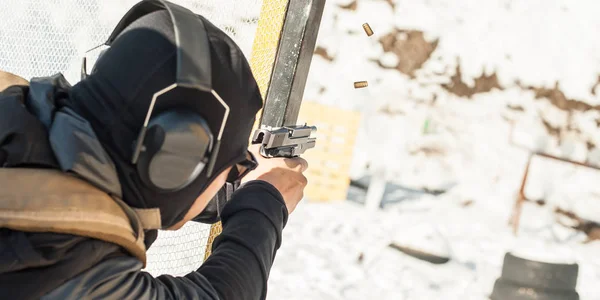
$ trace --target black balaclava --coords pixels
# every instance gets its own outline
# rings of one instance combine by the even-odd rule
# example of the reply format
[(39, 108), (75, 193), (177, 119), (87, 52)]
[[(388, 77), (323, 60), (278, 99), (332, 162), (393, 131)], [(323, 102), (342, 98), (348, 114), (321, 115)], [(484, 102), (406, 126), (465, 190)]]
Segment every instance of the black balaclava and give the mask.
[[(263, 104), (258, 88), (247, 61), (238, 46), (222, 31), (201, 16), (209, 38), (211, 53), (194, 53), (189, 55), (210, 55), (212, 63), (212, 87), (230, 107), (230, 113), (223, 134), (220, 149), (212, 176), (207, 178), (206, 169), (188, 186), (176, 192), (158, 193), (143, 184), (134, 165), (130, 163), (134, 143), (141, 128), (154, 93), (174, 83), (176, 70), (176, 54), (173, 25), (167, 11), (161, 10), (144, 16), (133, 23), (119, 35), (112, 45), (98, 60), (89, 76), (74, 86), (71, 91), (71, 107), (90, 122), (104, 147), (114, 161), (117, 168), (123, 192), (123, 200), (134, 208), (160, 208), (163, 229), (169, 227), (182, 219), (196, 199), (212, 180), (224, 170), (245, 158), (250, 133), (255, 120), (255, 115)], [(192, 89), (178, 88), (160, 97), (157, 101), (153, 115), (171, 108), (186, 108), (204, 116), (216, 140), (223, 116), (224, 109), (212, 95)]]

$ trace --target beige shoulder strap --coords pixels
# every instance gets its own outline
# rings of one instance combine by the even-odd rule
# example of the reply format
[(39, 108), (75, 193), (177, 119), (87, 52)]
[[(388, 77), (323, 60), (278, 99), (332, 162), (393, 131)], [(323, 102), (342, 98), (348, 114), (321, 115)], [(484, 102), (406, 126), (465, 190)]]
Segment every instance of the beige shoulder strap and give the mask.
[[(146, 265), (146, 252), (142, 222), (136, 212), (119, 199), (112, 198), (87, 182), (56, 170), (34, 169), (0, 168), (0, 227), (29, 232), (51, 232), (78, 235), (102, 240), (120, 245), (134, 256), (138, 258)], [(155, 213), (147, 212), (145, 218), (149, 227), (157, 226)], [(160, 214), (157, 219), (160, 227)]]
[(28, 81), (21, 77), (11, 73), (0, 70), (0, 92), (4, 91), (7, 88), (11, 86), (18, 85), (25, 85), (25, 86), (29, 85)]

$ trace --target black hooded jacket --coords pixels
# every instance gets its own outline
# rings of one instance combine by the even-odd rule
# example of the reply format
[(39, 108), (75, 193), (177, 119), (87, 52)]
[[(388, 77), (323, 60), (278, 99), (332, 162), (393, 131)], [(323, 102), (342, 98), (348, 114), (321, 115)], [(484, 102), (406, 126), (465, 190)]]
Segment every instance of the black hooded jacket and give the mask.
[[(23, 232), (0, 228), (0, 299), (265, 299), (269, 272), (281, 240), (281, 233), (287, 221), (287, 209), (280, 193), (271, 185), (262, 181), (252, 181), (236, 191), (221, 213), (223, 231), (214, 242), (211, 255), (198, 270), (182, 277), (163, 275), (156, 278), (141, 270), (142, 263), (114, 244), (84, 237), (60, 234)], [(134, 169), (128, 163), (132, 142), (140, 128), (152, 94), (173, 82), (175, 60), (170, 21), (164, 12), (155, 12), (132, 24), (102, 57), (88, 78), (72, 87), (61, 76), (32, 80), (31, 87), (15, 86), (0, 93), (0, 167), (58, 168), (49, 143), (46, 123), (52, 120), (43, 118), (28, 105), (34, 97), (40, 103), (50, 103), (58, 108), (68, 107), (87, 120), (115, 164), (122, 188), (123, 200), (134, 208), (160, 208), (163, 226), (168, 227), (180, 220), (211, 179), (200, 178), (187, 188), (174, 194), (154, 194), (141, 185)], [(215, 174), (233, 164), (244, 155), (254, 116), (261, 106), (260, 94), (247, 62), (233, 41), (213, 25), (206, 21), (213, 63), (213, 87), (231, 107), (230, 121), (224, 130), (223, 153), (217, 160)], [(210, 126), (212, 117), (202, 95), (184, 91), (168, 96), (157, 109), (165, 109), (173, 102), (204, 115)], [(156, 236), (155, 231), (146, 233), (149, 237)], [(23, 189), (32, 188), (23, 183)]]
[[(232, 39), (209, 21), (201, 16), (209, 41), (210, 53), (190, 53), (183, 51), (186, 55), (211, 56), (212, 87), (230, 107), (212, 177), (207, 179), (206, 169), (191, 183), (179, 191), (167, 193), (157, 192), (143, 184), (135, 166), (130, 163), (134, 147), (134, 142), (138, 137), (154, 94), (176, 82), (177, 55), (173, 25), (168, 12), (163, 9), (141, 17), (127, 27), (97, 61), (90, 75), (72, 87), (66, 104), (89, 122), (105, 150), (111, 157), (117, 169), (124, 201), (136, 208), (160, 208), (162, 225), (167, 228), (181, 220), (200, 193), (223, 170), (245, 158), (250, 134), (258, 111), (263, 104), (255, 79), (242, 52)], [(193, 89), (177, 88), (161, 96), (156, 102), (153, 116), (170, 109), (183, 109), (199, 114), (207, 123), (215, 138), (218, 134), (223, 118), (223, 107), (213, 95)]]

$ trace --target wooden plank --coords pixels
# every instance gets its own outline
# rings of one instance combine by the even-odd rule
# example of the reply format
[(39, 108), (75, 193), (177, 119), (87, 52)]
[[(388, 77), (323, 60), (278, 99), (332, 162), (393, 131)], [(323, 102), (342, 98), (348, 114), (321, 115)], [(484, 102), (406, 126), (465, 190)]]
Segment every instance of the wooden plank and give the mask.
[(306, 152), (303, 156), (309, 163), (309, 168), (306, 173), (309, 183), (305, 190), (306, 200), (318, 202), (346, 200), (350, 182), (349, 173), (353, 157), (353, 150), (361, 118), (361, 113), (345, 110), (326, 105), (304, 101), (299, 116), (299, 123), (306, 123), (317, 126), (317, 142), (316, 147)]

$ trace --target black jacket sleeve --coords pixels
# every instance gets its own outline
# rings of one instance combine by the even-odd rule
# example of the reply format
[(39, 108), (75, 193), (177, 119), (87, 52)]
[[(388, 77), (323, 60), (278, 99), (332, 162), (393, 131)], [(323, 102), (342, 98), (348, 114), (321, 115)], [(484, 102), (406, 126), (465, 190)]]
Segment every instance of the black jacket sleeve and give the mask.
[(281, 233), (287, 221), (287, 209), (280, 193), (271, 185), (262, 181), (253, 181), (240, 188), (233, 196), (222, 212), (223, 231), (214, 241), (211, 255), (198, 270), (181, 277), (165, 275), (154, 278), (148, 273), (140, 271), (142, 263), (131, 257), (120, 257), (111, 259), (99, 264), (68, 282), (44, 297), (46, 299), (96, 299), (100, 298), (121, 299), (218, 299), (223, 300), (266, 299), (267, 280), (276, 252), (281, 244)]
[[(214, 241), (211, 255), (198, 270), (185, 276), (187, 280), (200, 283), (207, 281), (218, 294), (218, 299), (265, 299), (268, 275), (276, 253), (281, 243), (281, 233), (287, 221), (287, 209), (279, 192), (270, 184), (260, 181), (250, 182), (235, 192), (231, 200), (225, 207), (222, 214), (223, 231)], [(184, 288), (180, 278), (164, 275), (156, 278), (172, 290)]]

